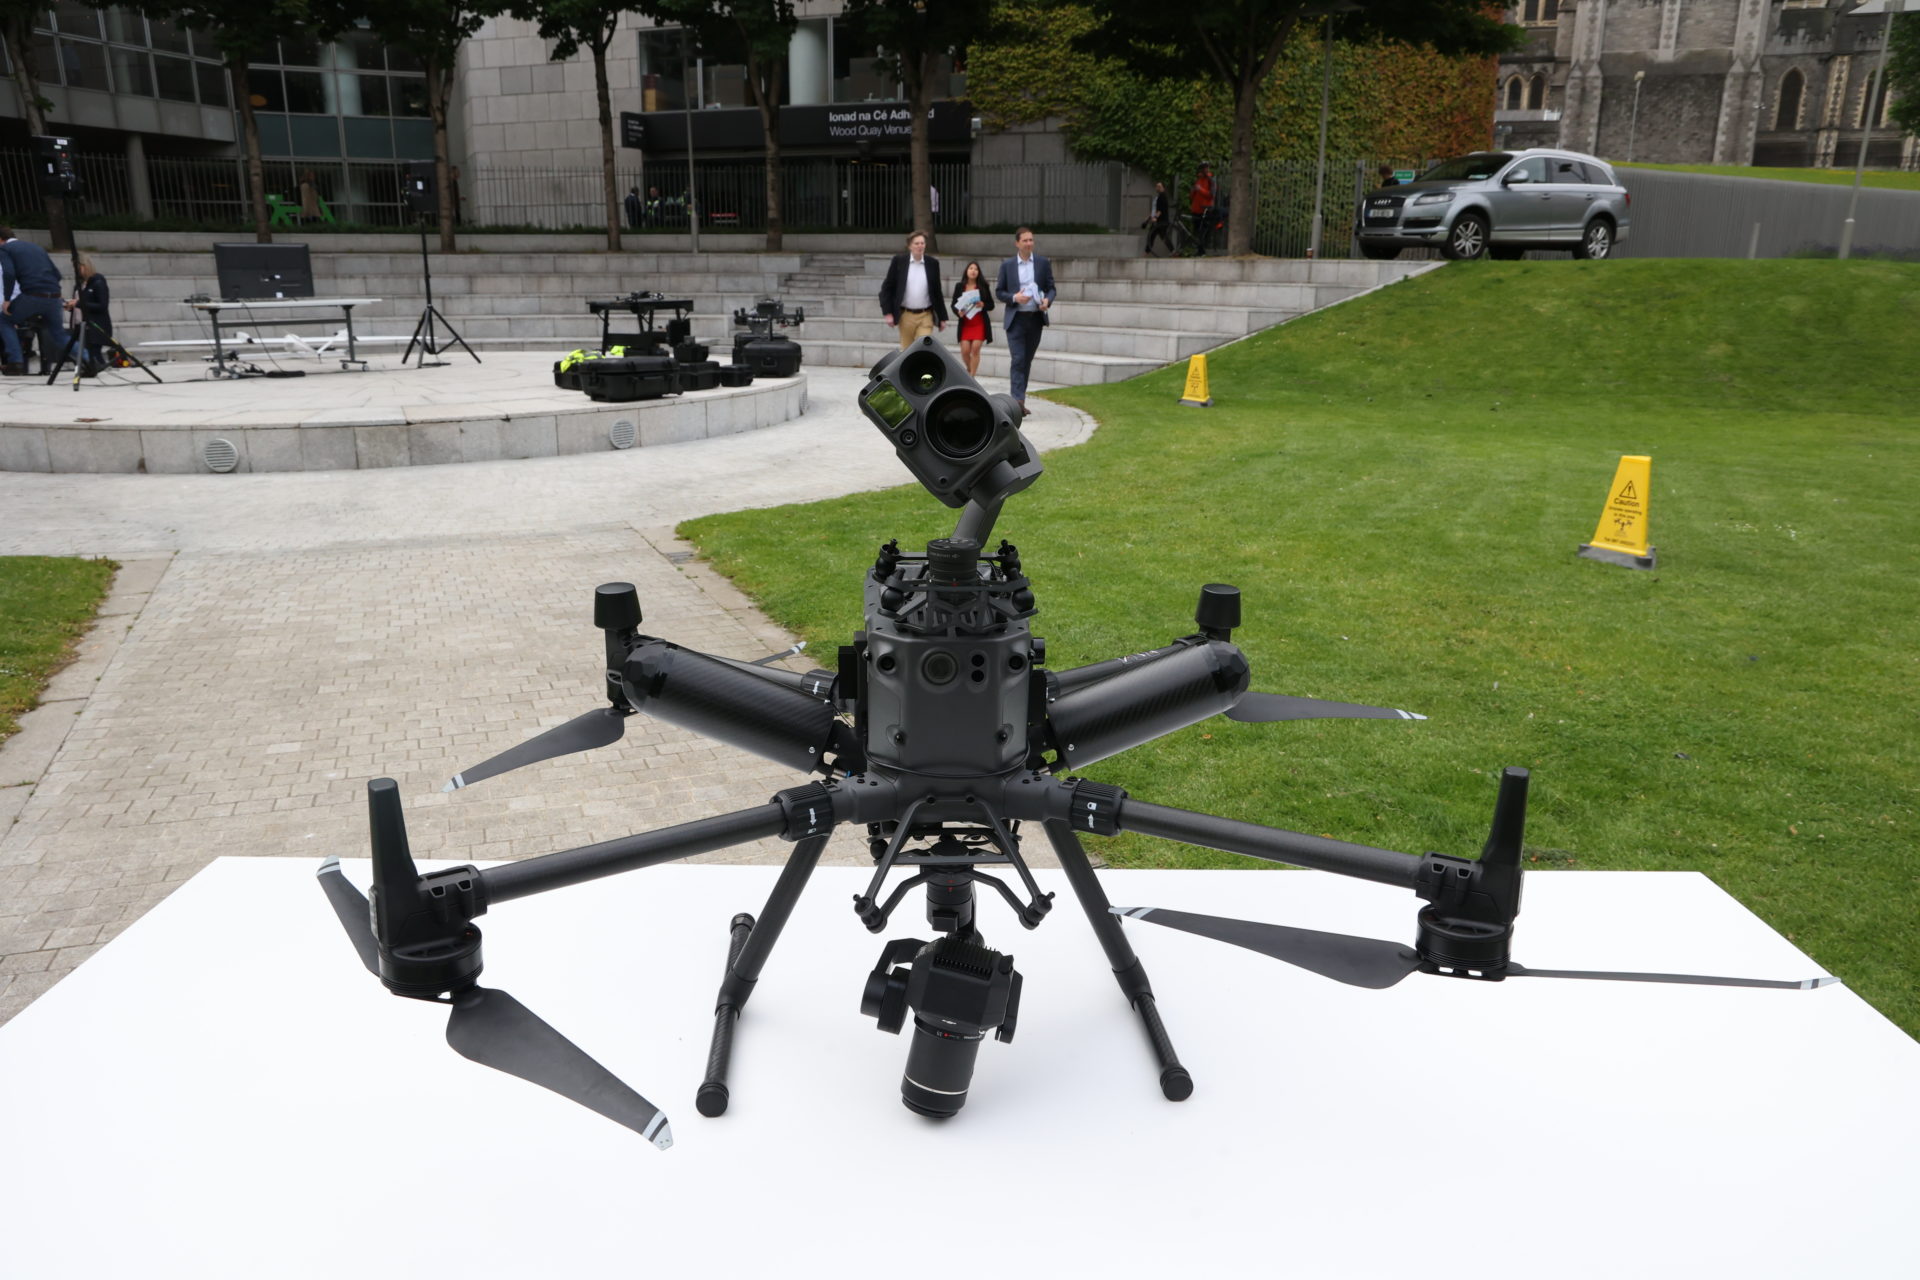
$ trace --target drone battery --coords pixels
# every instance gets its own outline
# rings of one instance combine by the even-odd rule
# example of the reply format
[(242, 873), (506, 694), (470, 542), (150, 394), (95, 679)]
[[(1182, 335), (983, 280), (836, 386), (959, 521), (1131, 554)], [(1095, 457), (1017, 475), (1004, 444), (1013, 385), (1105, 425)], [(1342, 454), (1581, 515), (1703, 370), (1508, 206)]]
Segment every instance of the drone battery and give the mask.
[(596, 401), (621, 402), (661, 397), (676, 392), (674, 362), (665, 356), (629, 356), (588, 361), (576, 366), (581, 375), (581, 390)]
[(697, 365), (708, 360), (709, 346), (687, 340), (681, 340), (673, 345), (673, 356), (683, 365)]
[(720, 366), (719, 373), (720, 386), (734, 388), (750, 386), (754, 376), (751, 368), (737, 364)]
[(836, 721), (833, 704), (723, 660), (658, 639), (644, 638), (630, 653), (621, 673), (623, 691), (633, 707), (666, 722), (785, 765), (809, 771), (818, 768), (834, 737)]
[(736, 348), (736, 362), (748, 365), (760, 377), (790, 377), (797, 374), (802, 364), (802, 353), (799, 344), (782, 337), (757, 337), (752, 341)]
[(710, 360), (695, 364), (681, 364), (677, 373), (679, 388), (682, 392), (714, 390), (721, 385), (719, 366)]
[(1079, 768), (1228, 710), (1248, 687), (1251, 669), (1243, 653), (1230, 642), (1209, 641), (1082, 687), (1053, 700), (1048, 717), (1062, 768)]

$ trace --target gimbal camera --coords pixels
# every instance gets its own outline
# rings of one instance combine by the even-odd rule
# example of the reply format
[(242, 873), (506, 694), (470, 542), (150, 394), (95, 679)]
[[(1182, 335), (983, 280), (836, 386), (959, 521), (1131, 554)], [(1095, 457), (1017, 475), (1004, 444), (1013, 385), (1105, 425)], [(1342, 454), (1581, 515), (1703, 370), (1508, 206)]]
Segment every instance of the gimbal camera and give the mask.
[[(865, 984), (860, 1008), (891, 1033), (915, 1021), (901, 1092), (917, 1113), (948, 1118), (964, 1107), (980, 1042), (1014, 1038), (1022, 981), (1011, 956), (987, 945), (977, 889), (990, 888), (1023, 928), (1037, 928), (1052, 910), (1021, 853), (1028, 823), (1042, 830), (1146, 1035), (1164, 1097), (1179, 1102), (1194, 1090), (1120, 919), (1145, 920), (1243, 946), (1352, 985), (1383, 989), (1416, 972), (1492, 981), (1529, 975), (1798, 988), (1831, 983), (1523, 968), (1508, 954), (1520, 898), (1527, 771), (1509, 768), (1501, 780), (1491, 833), (1478, 859), (1435, 853), (1418, 856), (1148, 803), (1074, 771), (1217, 714), (1247, 723), (1316, 718), (1422, 719), (1402, 710), (1249, 692), (1250, 663), (1230, 637), (1240, 622), (1239, 591), (1216, 583), (1201, 588), (1194, 631), (1158, 648), (1055, 672), (1029, 624), (1037, 608), (1016, 547), (986, 544), (1005, 499), (1033, 484), (1043, 470), (1011, 397), (987, 394), (931, 336), (876, 363), (859, 404), (924, 488), (959, 514), (953, 533), (914, 552), (886, 542), (865, 579), (865, 622), (831, 668), (800, 673), (702, 653), (644, 633), (635, 587), (616, 582), (597, 588), (593, 621), (604, 632), (604, 705), (452, 778), (454, 791), (512, 769), (615, 742), (640, 711), (817, 777), (752, 808), (481, 870), (471, 865), (420, 875), (410, 858), (396, 783), (369, 783), (374, 892), (364, 899), (329, 858), (318, 877), (362, 960), (394, 994), (450, 1005), (447, 1039), (464, 1056), (539, 1084), (668, 1146), (672, 1137), (661, 1111), (504, 992), (481, 987), (480, 914), (520, 897), (777, 835), (795, 845), (761, 914), (734, 916), (698, 1109), (708, 1117), (725, 1113), (735, 1027), (777, 939), (835, 829), (863, 826), (876, 867), (854, 913), (870, 932), (881, 933), (908, 892), (922, 888), (932, 939), (889, 940)], [(1080, 840), (1128, 831), (1410, 889), (1421, 901), (1411, 945), (1153, 908), (1111, 907)]]
[(805, 325), (804, 307), (796, 307), (791, 313), (786, 310), (783, 302), (772, 299), (763, 299), (756, 303), (753, 309), (737, 308), (732, 317), (734, 324), (761, 337), (770, 337), (775, 327), (784, 328)]

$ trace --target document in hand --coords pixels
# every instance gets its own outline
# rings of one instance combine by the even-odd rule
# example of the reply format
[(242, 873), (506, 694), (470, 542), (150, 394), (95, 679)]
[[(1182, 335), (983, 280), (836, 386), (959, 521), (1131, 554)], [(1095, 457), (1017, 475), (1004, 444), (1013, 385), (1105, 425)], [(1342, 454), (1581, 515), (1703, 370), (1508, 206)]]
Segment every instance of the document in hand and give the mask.
[(982, 310), (979, 290), (967, 290), (961, 294), (956, 303), (956, 312), (962, 318), (970, 318)]

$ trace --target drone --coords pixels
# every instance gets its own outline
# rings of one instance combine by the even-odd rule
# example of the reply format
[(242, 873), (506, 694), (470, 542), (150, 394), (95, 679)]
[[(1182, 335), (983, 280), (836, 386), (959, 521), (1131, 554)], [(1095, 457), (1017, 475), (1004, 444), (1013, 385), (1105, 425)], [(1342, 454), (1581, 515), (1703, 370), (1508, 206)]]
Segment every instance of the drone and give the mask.
[[(696, 651), (644, 633), (636, 588), (618, 581), (596, 588), (593, 624), (604, 633), (604, 705), (457, 774), (443, 788), (455, 792), (517, 768), (612, 744), (640, 712), (813, 776), (758, 806), (481, 870), (472, 864), (420, 874), (410, 855), (398, 784), (384, 777), (368, 784), (373, 891), (365, 898), (329, 858), (317, 878), (364, 964), (394, 995), (448, 1005), (447, 1040), (464, 1057), (544, 1087), (669, 1148), (673, 1137), (664, 1113), (506, 992), (482, 986), (481, 915), (515, 899), (774, 836), (794, 846), (760, 915), (734, 915), (697, 1110), (709, 1118), (726, 1113), (735, 1027), (782, 931), (834, 831), (863, 825), (875, 867), (853, 910), (866, 930), (881, 934), (908, 893), (921, 888), (932, 938), (892, 938), (865, 980), (860, 1009), (894, 1035), (914, 1021), (900, 1095), (911, 1111), (944, 1120), (965, 1107), (979, 1048), (988, 1035), (1008, 1043), (1017, 1030), (1023, 975), (980, 931), (982, 890), (991, 891), (1027, 930), (1046, 921), (1056, 895), (1040, 891), (1021, 850), (1030, 830), (1043, 832), (1147, 1038), (1166, 1100), (1188, 1099), (1194, 1079), (1178, 1057), (1122, 920), (1156, 924), (1243, 947), (1349, 985), (1383, 990), (1416, 973), (1490, 982), (1525, 976), (1805, 989), (1837, 982), (1525, 968), (1509, 954), (1521, 896), (1528, 771), (1506, 768), (1480, 856), (1415, 855), (1150, 803), (1075, 771), (1215, 715), (1250, 723), (1326, 718), (1423, 720), (1411, 711), (1250, 691), (1250, 662), (1230, 637), (1240, 622), (1239, 590), (1219, 583), (1201, 587), (1193, 632), (1156, 648), (1062, 670), (1047, 668), (1045, 641), (1030, 631), (1037, 599), (1013, 543), (986, 544), (1005, 501), (1037, 481), (1044, 470), (1011, 396), (988, 394), (930, 336), (874, 365), (858, 403), (924, 489), (959, 514), (952, 534), (913, 552), (887, 541), (864, 580), (864, 628), (838, 650), (836, 666), (801, 672)], [(1132, 832), (1411, 890), (1420, 901), (1411, 944), (1153, 908), (1113, 907), (1080, 841)]]
[(775, 327), (786, 328), (805, 325), (805, 307), (797, 307), (791, 313), (786, 310), (783, 302), (769, 298), (758, 301), (752, 310), (742, 307), (735, 310), (732, 318), (735, 325), (762, 338), (771, 337)]

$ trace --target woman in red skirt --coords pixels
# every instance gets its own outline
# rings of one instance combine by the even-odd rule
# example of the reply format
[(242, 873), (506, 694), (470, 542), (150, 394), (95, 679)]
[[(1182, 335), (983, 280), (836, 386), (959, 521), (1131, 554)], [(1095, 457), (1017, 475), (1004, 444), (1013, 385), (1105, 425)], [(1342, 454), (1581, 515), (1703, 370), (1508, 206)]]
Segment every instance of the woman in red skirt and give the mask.
[(959, 322), (958, 340), (963, 361), (970, 376), (977, 376), (983, 345), (992, 341), (989, 314), (993, 307), (992, 289), (985, 284), (980, 264), (976, 261), (968, 263), (955, 287), (952, 300), (952, 312)]

